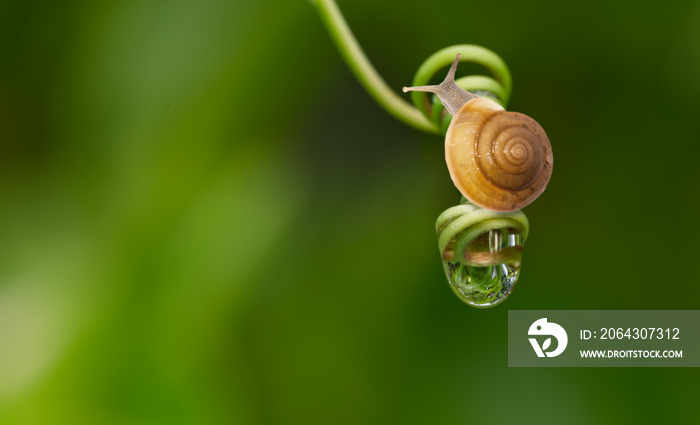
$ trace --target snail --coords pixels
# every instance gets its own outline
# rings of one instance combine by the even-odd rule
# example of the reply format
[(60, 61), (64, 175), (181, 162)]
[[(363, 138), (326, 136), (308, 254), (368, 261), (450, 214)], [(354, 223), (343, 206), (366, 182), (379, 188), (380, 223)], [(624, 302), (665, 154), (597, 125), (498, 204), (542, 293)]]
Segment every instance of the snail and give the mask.
[(553, 161), (551, 145), (545, 132), (535, 120), (521, 113), (507, 111), (495, 102), (468, 92), (457, 85), (454, 80), (456, 69), (462, 54), (458, 54), (443, 82), (439, 85), (404, 87), (402, 91), (422, 91), (436, 94), (446, 109), (453, 117), (446, 134), (445, 153), (449, 173), (455, 185), (465, 198), (475, 205), (489, 210), (504, 212), (516, 211), (530, 204), (545, 190), (551, 176)]

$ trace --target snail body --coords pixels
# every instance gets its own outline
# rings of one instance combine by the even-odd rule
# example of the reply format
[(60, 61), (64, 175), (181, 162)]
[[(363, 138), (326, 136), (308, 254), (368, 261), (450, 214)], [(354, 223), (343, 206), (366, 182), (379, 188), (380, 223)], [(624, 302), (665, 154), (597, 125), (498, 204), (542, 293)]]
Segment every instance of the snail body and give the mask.
[(536, 121), (524, 114), (506, 111), (497, 103), (465, 91), (454, 82), (454, 75), (461, 55), (457, 56), (444, 82), (439, 85), (404, 88), (404, 91), (425, 91), (437, 94), (447, 111), (454, 116), (446, 133), (445, 152), (447, 165), (453, 182), (462, 195), (475, 205), (489, 210), (506, 212), (519, 210), (534, 201), (545, 189), (551, 176), (553, 161), (551, 145), (545, 132)]

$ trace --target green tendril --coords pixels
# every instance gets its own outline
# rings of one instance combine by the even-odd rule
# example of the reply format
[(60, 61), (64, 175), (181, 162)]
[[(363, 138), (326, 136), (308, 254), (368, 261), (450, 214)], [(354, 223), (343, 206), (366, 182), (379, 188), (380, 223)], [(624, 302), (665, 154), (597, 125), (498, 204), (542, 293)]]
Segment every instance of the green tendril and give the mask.
[(469, 264), (464, 255), (468, 245), (482, 234), (497, 229), (513, 228), (522, 234), (524, 243), (529, 233), (529, 222), (523, 211), (505, 212), (496, 212), (478, 207), (463, 199), (461, 204), (445, 210), (437, 219), (436, 228), (438, 235), (438, 243), (440, 252), (444, 260), (458, 261), (464, 264)]
[(313, 0), (319, 11), (321, 17), (341, 54), (356, 77), (372, 97), (393, 116), (411, 126), (426, 132), (437, 133), (437, 127), (416, 109), (391, 89), (374, 68), (352, 33), (334, 0)]
[[(412, 92), (413, 106), (391, 89), (374, 68), (355, 38), (334, 0), (310, 0), (318, 9), (320, 15), (338, 49), (353, 73), (370, 95), (388, 112), (401, 121), (417, 129), (431, 133), (445, 133), (449, 125), (451, 118), (437, 98), (424, 92)], [(443, 68), (451, 65), (457, 53), (463, 54), (459, 62), (473, 62), (484, 66), (492, 73), (493, 77), (477, 75), (468, 76), (457, 79), (456, 83), (465, 90), (493, 99), (505, 107), (510, 97), (512, 86), (511, 75), (505, 63), (497, 54), (483, 47), (474, 45), (455, 45), (443, 49), (430, 56), (419, 68), (413, 81), (413, 86), (427, 85), (434, 76)]]

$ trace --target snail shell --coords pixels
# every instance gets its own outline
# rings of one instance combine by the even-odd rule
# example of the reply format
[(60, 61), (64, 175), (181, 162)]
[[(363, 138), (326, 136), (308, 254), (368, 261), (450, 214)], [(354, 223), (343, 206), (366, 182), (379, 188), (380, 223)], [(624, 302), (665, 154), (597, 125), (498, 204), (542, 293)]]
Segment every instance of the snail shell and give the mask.
[(464, 197), (477, 206), (494, 211), (505, 212), (516, 211), (528, 205), (544, 191), (551, 177), (553, 161), (552, 150), (548, 137), (540, 125), (530, 117), (520, 113), (506, 111), (496, 103), (468, 92), (457, 85), (454, 78), (461, 54), (457, 55), (444, 81), (440, 85), (404, 87), (404, 91), (423, 91), (437, 94), (445, 108), (453, 117), (446, 135), (446, 161), (453, 182)]
[(475, 98), (465, 103), (454, 116), (446, 135), (446, 160), (450, 175), (455, 185), (464, 196), (475, 205), (495, 211), (514, 211), (522, 208), (534, 201), (545, 189), (551, 176), (553, 163), (552, 149), (548, 137), (540, 125), (533, 119), (521, 113), (505, 111), (501, 106), (494, 102), (483, 98)]

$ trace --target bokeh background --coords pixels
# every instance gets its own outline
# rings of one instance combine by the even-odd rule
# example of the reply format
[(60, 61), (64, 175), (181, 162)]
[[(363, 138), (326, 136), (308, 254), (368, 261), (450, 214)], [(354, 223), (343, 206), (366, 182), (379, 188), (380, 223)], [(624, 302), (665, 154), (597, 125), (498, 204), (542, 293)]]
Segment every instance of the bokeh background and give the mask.
[[(361, 44), (387, 82), (398, 91), (427, 56), (448, 45), (474, 42), (494, 50), (505, 59), (515, 78), (510, 108), (535, 117), (548, 132), (556, 157), (549, 189), (525, 210), (531, 223), (521, 278), (511, 298), (495, 309), (475, 310), (457, 300), (444, 278), (433, 225), (438, 214), (460, 200), (444, 166), (442, 137), (420, 133), (396, 121), (373, 102), (348, 71), (309, 1), (152, 0), (32, 2), (0, 1), (0, 424), (261, 424), (676, 423), (697, 420), (698, 371), (694, 369), (508, 369), (506, 316), (509, 309), (698, 309), (699, 193), (700, 2), (692, 1), (658, 3), (616, 0), (573, 3), (553, 1), (342, 1), (338, 2)], [(465, 66), (461, 73), (483, 71)]]

